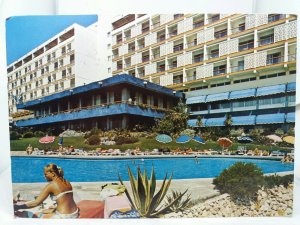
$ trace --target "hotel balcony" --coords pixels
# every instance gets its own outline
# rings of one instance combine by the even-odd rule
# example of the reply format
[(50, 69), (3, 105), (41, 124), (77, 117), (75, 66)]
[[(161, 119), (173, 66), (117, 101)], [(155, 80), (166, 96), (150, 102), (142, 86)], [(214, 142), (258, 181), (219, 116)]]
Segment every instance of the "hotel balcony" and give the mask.
[(269, 15), (268, 16), (268, 23), (271, 23), (277, 21), (281, 19), (284, 19), (285, 18), (285, 14), (271, 14)]

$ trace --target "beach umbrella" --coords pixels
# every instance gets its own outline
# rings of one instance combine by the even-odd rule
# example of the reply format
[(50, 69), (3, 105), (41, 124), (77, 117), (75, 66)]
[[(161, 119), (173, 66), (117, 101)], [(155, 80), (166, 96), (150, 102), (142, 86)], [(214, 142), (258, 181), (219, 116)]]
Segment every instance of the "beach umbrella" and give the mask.
[(283, 142), (284, 141), (290, 144), (294, 144), (295, 142), (295, 137), (293, 136), (287, 136), (283, 138)]
[(217, 141), (218, 144), (224, 148), (227, 148), (231, 146), (232, 145), (232, 141), (228, 138), (222, 137), (223, 138), (219, 138)]
[(58, 145), (63, 145), (63, 137), (59, 137)]
[(53, 143), (55, 139), (55, 136), (47, 136), (43, 137), (39, 139), (39, 143), (44, 144)]
[(270, 139), (275, 142), (282, 142), (282, 139), (278, 136), (274, 134), (272, 135), (267, 135), (266, 137)]
[(176, 139), (176, 143), (185, 143), (189, 142), (192, 138), (191, 137), (186, 135), (183, 135), (181, 136)]
[(194, 136), (194, 138), (192, 140), (202, 144), (205, 144), (205, 141), (202, 137), (198, 136)]
[(172, 141), (172, 138), (168, 135), (164, 134), (160, 134), (155, 137), (156, 141), (160, 142), (161, 143), (168, 143)]
[(242, 136), (237, 138), (238, 142), (243, 143), (249, 143), (253, 142), (253, 139), (251, 137), (247, 136)]

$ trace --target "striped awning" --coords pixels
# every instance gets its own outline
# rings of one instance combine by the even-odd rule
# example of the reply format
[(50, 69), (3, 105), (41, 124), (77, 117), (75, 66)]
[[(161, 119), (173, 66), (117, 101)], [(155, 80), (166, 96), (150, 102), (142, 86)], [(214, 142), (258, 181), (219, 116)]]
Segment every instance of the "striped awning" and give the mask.
[(296, 82), (292, 82), (294, 83), (288, 83), (287, 86), (287, 92), (297, 91), (296, 90)]
[(256, 120), (256, 124), (267, 124), (284, 123), (285, 121), (285, 114), (283, 113), (279, 113), (275, 114), (271, 114), (257, 115)]
[(205, 103), (206, 97), (206, 95), (201, 95), (203, 96), (198, 96), (187, 98), (186, 103), (187, 104), (192, 104), (201, 103)]
[(229, 96), (229, 92), (222, 92), (224, 93), (220, 93), (207, 95), (206, 102), (210, 102), (224, 100), (228, 100)]
[(237, 99), (250, 97), (254, 97), (256, 93), (256, 89), (254, 88), (250, 89), (246, 89), (244, 90), (232, 91), (230, 94), (229, 99)]
[(295, 123), (295, 112), (290, 112), (292, 113), (287, 113), (286, 118), (286, 122), (289, 123)]
[(225, 123), (226, 117), (221, 117), (223, 118), (211, 118), (207, 119), (205, 125), (206, 127), (221, 126), (225, 126)]
[(280, 93), (284, 93), (286, 89), (286, 85), (284, 84), (279, 84), (281, 85), (276, 85), (263, 87), (257, 88), (257, 91), (256, 96), (262, 96), (275, 94)]
[(255, 120), (256, 116), (254, 115), (250, 115), (252, 116), (242, 116), (232, 117), (232, 125), (255, 125)]

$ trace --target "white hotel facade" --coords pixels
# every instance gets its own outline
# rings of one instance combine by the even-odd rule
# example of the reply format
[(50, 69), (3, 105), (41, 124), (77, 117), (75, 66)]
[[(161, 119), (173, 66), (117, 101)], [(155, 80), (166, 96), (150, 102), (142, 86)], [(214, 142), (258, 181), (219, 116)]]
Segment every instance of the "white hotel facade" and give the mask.
[(203, 126), (223, 126), (228, 114), (232, 116), (232, 124), (236, 126), (264, 126), (268, 124), (287, 128), (294, 125), (295, 118), (296, 47), (297, 21), (296, 15), (280, 14), (179, 14), (160, 15), (130, 14), (114, 22), (112, 33), (112, 75), (125, 73), (186, 93), (186, 102), (189, 108), (191, 118), (189, 122), (190, 126), (197, 126), (197, 118), (201, 117)]
[(98, 47), (99, 45), (97, 35), (98, 25), (95, 23), (88, 27), (84, 27), (77, 24), (73, 24), (62, 31), (11, 64), (7, 66), (8, 86), (8, 92), (9, 114), (16, 120), (21, 119), (30, 113), (25, 111), (17, 112), (16, 107), (17, 103), (25, 102), (66, 90), (92, 82), (100, 79)]

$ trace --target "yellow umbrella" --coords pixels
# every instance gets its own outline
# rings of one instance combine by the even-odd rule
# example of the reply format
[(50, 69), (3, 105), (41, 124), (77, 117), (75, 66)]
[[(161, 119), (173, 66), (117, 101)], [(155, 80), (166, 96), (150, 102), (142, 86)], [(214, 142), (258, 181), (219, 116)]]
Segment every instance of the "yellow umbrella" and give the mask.
[(288, 142), (286, 143), (294, 144), (295, 140), (295, 137), (293, 136), (287, 136), (283, 138), (283, 141)]

